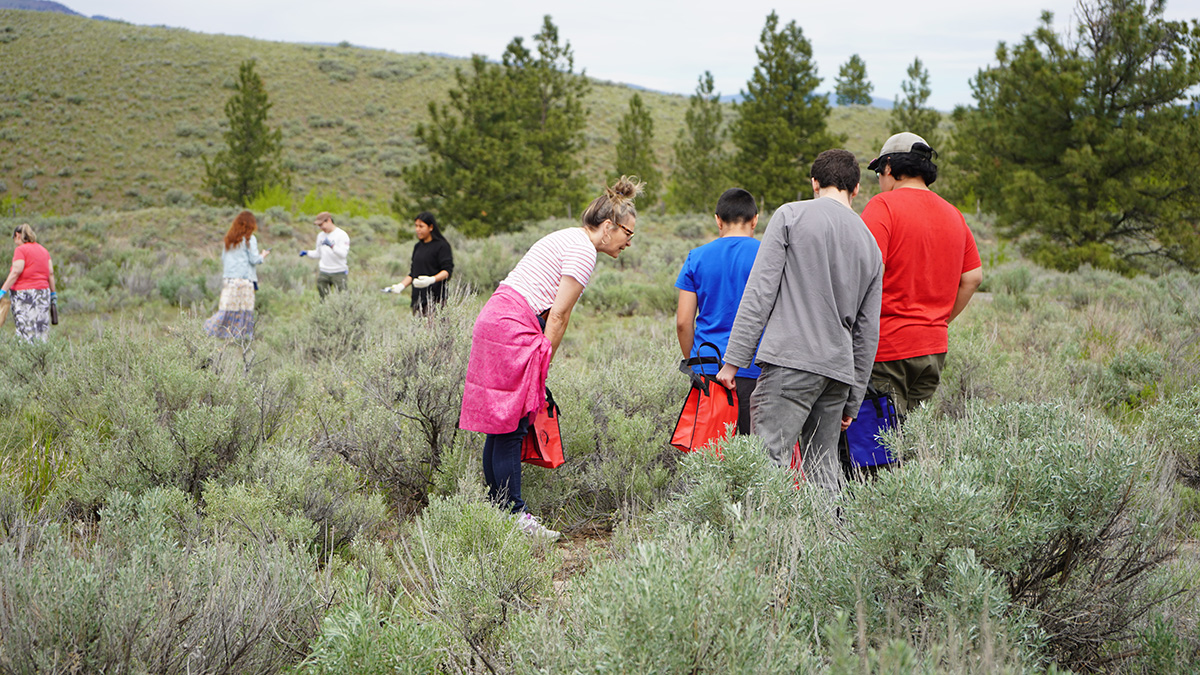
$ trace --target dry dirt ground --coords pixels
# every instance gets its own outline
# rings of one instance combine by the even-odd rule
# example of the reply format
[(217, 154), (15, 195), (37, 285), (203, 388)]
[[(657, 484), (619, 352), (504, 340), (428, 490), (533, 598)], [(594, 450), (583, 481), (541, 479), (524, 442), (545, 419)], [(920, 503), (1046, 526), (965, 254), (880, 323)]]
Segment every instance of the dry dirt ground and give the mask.
[(580, 576), (591, 568), (596, 562), (608, 559), (612, 554), (610, 543), (612, 532), (609, 528), (588, 527), (573, 530), (565, 534), (562, 540), (556, 545), (563, 561), (562, 567), (554, 574), (553, 581), (555, 590), (560, 593), (564, 590), (565, 585), (572, 579)]

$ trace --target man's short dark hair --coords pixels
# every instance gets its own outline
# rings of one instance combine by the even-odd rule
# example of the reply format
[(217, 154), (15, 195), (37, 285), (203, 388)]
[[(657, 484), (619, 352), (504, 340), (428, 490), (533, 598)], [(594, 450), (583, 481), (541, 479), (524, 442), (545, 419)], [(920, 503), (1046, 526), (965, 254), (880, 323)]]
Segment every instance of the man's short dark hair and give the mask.
[(936, 181), (938, 172), (937, 165), (933, 162), (929, 152), (913, 152), (909, 153), (898, 153), (885, 156), (880, 164), (885, 164), (891, 167), (891, 175), (897, 179), (908, 177), (918, 177), (924, 180), (926, 186), (931, 185)]
[(721, 195), (717, 203), (715, 214), (722, 222), (732, 225), (736, 225), (750, 222), (758, 213), (758, 209), (754, 196), (746, 190), (741, 188), (730, 188)]
[(810, 176), (815, 179), (821, 188), (832, 187), (850, 193), (859, 185), (861, 173), (857, 159), (852, 152), (842, 149), (830, 149), (819, 154), (811, 166)]

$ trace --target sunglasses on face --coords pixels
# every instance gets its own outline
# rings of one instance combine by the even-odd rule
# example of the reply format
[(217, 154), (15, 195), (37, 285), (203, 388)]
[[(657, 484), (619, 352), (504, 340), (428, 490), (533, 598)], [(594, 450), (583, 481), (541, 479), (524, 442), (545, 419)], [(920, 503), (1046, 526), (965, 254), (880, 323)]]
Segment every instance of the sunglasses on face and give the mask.
[(626, 233), (629, 241), (632, 241), (635, 233), (631, 230), (623, 225), (619, 223), (615, 223), (618, 227)]

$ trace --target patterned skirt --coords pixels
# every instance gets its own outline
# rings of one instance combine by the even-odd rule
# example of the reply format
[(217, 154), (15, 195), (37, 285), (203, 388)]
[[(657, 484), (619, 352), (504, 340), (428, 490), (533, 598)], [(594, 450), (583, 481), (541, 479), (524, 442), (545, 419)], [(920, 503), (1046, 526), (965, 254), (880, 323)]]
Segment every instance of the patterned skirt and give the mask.
[(11, 311), (13, 316), (17, 334), (30, 343), (35, 339), (45, 342), (47, 338), (47, 332), (50, 325), (50, 289), (39, 289), (16, 290), (11, 292)]
[(252, 338), (254, 330), (254, 316), (255, 294), (253, 283), (247, 279), (225, 278), (221, 290), (218, 312), (204, 322), (204, 330), (210, 336), (220, 338)]

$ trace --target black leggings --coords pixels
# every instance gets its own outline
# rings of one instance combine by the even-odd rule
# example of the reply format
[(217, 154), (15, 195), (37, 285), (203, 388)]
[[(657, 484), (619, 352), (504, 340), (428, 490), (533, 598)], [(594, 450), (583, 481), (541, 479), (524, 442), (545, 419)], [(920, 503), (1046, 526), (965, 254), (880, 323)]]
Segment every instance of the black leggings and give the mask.
[(514, 514), (524, 510), (525, 503), (521, 497), (521, 482), (522, 470), (521, 461), (522, 445), (529, 428), (529, 418), (523, 418), (513, 432), (502, 434), (487, 434), (483, 452), (483, 470), (489, 498), (495, 503), (507, 506)]

